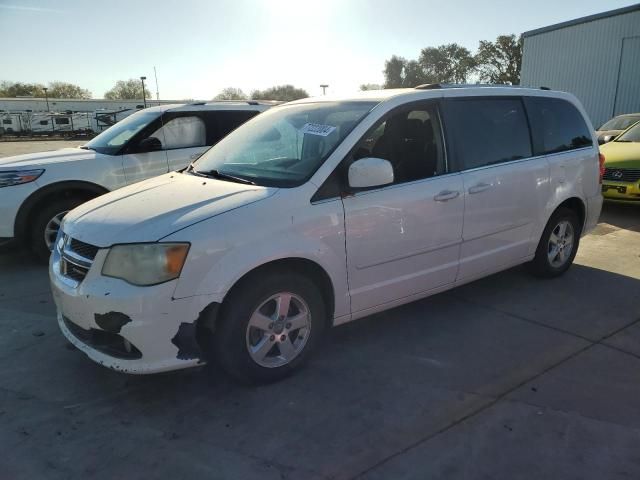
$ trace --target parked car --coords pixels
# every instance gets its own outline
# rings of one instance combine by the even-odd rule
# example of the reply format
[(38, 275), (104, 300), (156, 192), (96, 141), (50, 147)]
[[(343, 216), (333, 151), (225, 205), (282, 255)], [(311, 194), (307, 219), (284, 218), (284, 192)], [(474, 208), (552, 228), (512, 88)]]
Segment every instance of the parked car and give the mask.
[(428, 296), (526, 262), (536, 275), (558, 277), (571, 266), (582, 235), (595, 227), (602, 205), (600, 182), (601, 160), (592, 126), (576, 97), (565, 93), (512, 87), (450, 87), (430, 85), (412, 89), (365, 92), (356, 97), (307, 99), (275, 107), (242, 125), (182, 172), (171, 173), (112, 192), (78, 207), (65, 217), (49, 266), (60, 331), (79, 349), (104, 366), (128, 373), (149, 373), (197, 366), (214, 357), (231, 374), (248, 383), (278, 380), (300, 366), (317, 347), (325, 329)]
[(603, 144), (612, 140), (628, 128), (640, 120), (640, 113), (633, 114), (626, 114), (617, 116), (611, 119), (597, 129), (596, 133), (599, 144)]
[(640, 123), (636, 123), (611, 142), (601, 146), (601, 151), (605, 158), (605, 169), (602, 188), (604, 198), (608, 200), (640, 202)]
[(131, 115), (105, 131), (81, 147), (8, 157), (0, 159), (0, 188), (0, 203), (0, 243), (15, 238), (30, 246), (40, 259), (47, 261), (62, 219), (66, 213), (89, 199), (148, 178), (185, 167), (211, 146), (248, 119), (269, 108), (269, 104), (254, 102), (213, 102), (187, 105), (170, 105), (148, 108)]

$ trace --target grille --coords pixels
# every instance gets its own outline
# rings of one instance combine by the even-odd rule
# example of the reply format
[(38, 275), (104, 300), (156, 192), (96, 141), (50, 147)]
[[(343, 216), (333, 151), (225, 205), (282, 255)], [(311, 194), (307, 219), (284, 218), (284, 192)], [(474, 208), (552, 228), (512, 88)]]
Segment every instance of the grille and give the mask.
[(629, 182), (633, 183), (640, 180), (640, 169), (614, 168), (605, 168), (603, 179), (613, 181)]
[(88, 272), (88, 268), (71, 262), (63, 257), (61, 260), (61, 273), (66, 276), (80, 283), (86, 276)]
[(86, 243), (72, 238), (69, 246), (70, 250), (79, 255), (85, 258), (90, 260), (94, 260), (97, 253), (99, 249), (99, 247), (92, 245)]

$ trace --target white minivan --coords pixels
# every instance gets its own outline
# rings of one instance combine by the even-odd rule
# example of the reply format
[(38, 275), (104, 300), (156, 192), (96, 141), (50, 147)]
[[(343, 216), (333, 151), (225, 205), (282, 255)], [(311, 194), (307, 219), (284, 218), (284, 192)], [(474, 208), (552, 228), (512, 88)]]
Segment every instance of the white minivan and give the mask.
[(275, 107), (242, 125), (187, 168), (127, 187), (81, 205), (65, 217), (50, 263), (50, 276), (61, 331), (74, 345), (100, 364), (123, 372), (150, 373), (195, 366), (215, 357), (227, 372), (244, 381), (263, 382), (279, 379), (301, 365), (317, 346), (324, 329), (421, 298), (526, 262), (538, 276), (559, 276), (571, 266), (582, 235), (595, 227), (602, 205), (601, 186), (602, 162), (592, 127), (580, 103), (571, 94), (528, 88), (427, 85), (411, 89), (365, 92), (356, 97), (307, 99)]
[(68, 211), (88, 200), (121, 187), (174, 170), (184, 168), (207, 149), (244, 122), (268, 108), (272, 102), (243, 101), (239, 102), (217, 102), (151, 107), (131, 115), (108, 129), (81, 147), (0, 158), (0, 243), (14, 239), (30, 246), (40, 259), (47, 261), (58, 231), (61, 220)]

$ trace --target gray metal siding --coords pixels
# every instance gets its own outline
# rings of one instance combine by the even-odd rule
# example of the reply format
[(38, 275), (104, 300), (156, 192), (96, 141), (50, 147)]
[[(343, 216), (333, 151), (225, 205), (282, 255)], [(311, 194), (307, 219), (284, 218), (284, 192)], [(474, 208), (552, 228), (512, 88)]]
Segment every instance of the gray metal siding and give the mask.
[[(543, 86), (572, 93), (580, 99), (596, 127), (613, 116), (616, 104), (616, 92), (618, 85), (629, 85), (630, 81), (637, 85), (634, 93), (633, 88), (625, 90), (625, 106), (640, 103), (640, 62), (626, 62), (621, 66), (623, 39), (640, 36), (640, 11), (634, 11), (629, 13), (601, 19), (525, 37), (521, 75), (521, 85), (534, 87)], [(619, 73), (623, 75), (619, 82), (618, 77)]]

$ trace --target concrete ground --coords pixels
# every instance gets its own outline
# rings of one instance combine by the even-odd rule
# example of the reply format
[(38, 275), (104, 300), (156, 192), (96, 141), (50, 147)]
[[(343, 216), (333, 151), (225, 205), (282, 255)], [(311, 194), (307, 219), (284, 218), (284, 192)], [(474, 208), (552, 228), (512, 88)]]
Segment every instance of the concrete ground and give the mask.
[(0, 158), (16, 155), (61, 149), (62, 148), (75, 147), (87, 143), (88, 139), (80, 140), (57, 140), (52, 139), (48, 140), (20, 141), (0, 141)]
[(597, 231), (583, 239), (575, 264), (564, 277), (548, 281), (530, 277), (521, 266), (433, 297), (333, 329), (309, 367), (279, 384), (255, 388), (241, 387), (227, 380), (215, 367), (146, 377), (126, 376), (98, 366), (65, 342), (57, 328), (45, 268), (35, 264), (19, 249), (0, 254), (0, 398), (0, 479), (137, 478), (288, 479), (613, 479), (640, 478), (640, 206), (606, 205)]

